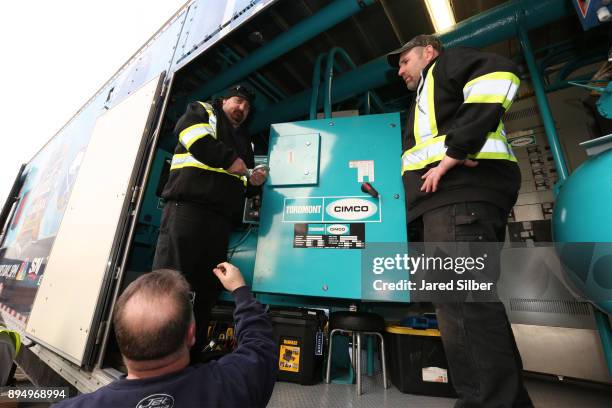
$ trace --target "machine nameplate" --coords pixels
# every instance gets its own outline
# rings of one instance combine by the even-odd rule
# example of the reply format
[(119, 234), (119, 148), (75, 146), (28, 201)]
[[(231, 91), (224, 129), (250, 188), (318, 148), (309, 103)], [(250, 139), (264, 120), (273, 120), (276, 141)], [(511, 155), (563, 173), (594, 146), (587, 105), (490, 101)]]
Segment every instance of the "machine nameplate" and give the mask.
[(337, 223), (333, 224), (317, 223), (295, 223), (294, 228), (293, 248), (322, 248), (345, 249), (361, 249), (365, 248), (365, 223)]
[(367, 196), (342, 196), (334, 197), (330, 196), (328, 197), (313, 197), (285, 198), (283, 209), (283, 222), (344, 222), (348, 221), (371, 222), (382, 222), (380, 199)]

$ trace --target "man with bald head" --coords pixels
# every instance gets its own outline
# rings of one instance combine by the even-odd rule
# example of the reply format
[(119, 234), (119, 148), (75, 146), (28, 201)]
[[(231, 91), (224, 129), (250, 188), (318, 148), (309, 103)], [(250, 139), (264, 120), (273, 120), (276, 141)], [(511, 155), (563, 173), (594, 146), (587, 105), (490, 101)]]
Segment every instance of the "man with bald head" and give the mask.
[(221, 283), (234, 297), (236, 304), (234, 314), (236, 338), (238, 345), (235, 351), (215, 361), (204, 364), (190, 365), (190, 348), (194, 345), (196, 329), (192, 308), (193, 293), (184, 277), (174, 270), (162, 269), (143, 275), (129, 285), (117, 301), (113, 321), (117, 342), (128, 372), (126, 376), (90, 394), (85, 394), (60, 403), (58, 407), (165, 407), (265, 407), (270, 397), (276, 377), (276, 350), (271, 323), (262, 306), (255, 300), (238, 269), (227, 262), (222, 262), (213, 271)]

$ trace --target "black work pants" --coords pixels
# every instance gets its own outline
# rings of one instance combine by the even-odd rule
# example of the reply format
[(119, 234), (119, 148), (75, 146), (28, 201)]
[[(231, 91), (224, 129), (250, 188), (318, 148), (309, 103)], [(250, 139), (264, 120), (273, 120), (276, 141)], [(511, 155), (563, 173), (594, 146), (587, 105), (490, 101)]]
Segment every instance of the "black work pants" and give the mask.
[[(455, 407), (533, 407), (522, 380), (522, 362), (504, 306), (499, 302), (439, 302), (434, 304), (444, 347), (447, 356), (451, 378), (458, 395), (458, 400)], [(492, 204), (481, 202), (469, 202), (445, 206), (429, 211), (408, 227), (412, 238), (426, 242), (504, 242), (507, 213)], [(487, 277), (492, 281), (496, 281), (499, 274), (499, 259), (497, 254), (498, 268), (488, 268), (494, 276)]]
[(198, 204), (182, 202), (168, 201), (165, 206), (162, 217), (156, 251), (153, 263), (153, 269), (169, 268), (180, 271), (187, 279), (195, 293), (194, 312), (196, 323), (196, 342), (192, 349), (192, 356), (197, 356), (204, 346), (206, 340), (211, 311), (223, 287), (213, 272), (213, 268), (220, 263), (227, 260), (227, 252), (232, 223), (229, 217), (210, 210), (205, 206)]

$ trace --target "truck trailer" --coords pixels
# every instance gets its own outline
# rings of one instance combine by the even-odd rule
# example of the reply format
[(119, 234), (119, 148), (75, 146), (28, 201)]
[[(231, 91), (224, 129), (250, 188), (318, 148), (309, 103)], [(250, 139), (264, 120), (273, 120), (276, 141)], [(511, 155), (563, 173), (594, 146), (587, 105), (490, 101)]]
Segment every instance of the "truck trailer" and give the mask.
[[(21, 169), (2, 169), (17, 175), (0, 214), (0, 314), (4, 326), (21, 334), (22, 346), (14, 361), (36, 387), (69, 387), (71, 394), (90, 392), (126, 374), (110, 322), (115, 301), (130, 282), (151, 270), (164, 202), (161, 196), (177, 140), (172, 128), (190, 102), (213, 100), (232, 84), (247, 84), (257, 95), (248, 125), (257, 164), (267, 164), (271, 174), (260, 195), (245, 200), (242, 222), (233, 230), (227, 259), (240, 268), (259, 301), (271, 308), (272, 319), (280, 325), (292, 316), (315, 331), (299, 336), (301, 344), (279, 342), (281, 380), (269, 406), (405, 406), (452, 406), (454, 394), (444, 365), (416, 367), (419, 387), (403, 380), (413, 368), (398, 352), (411, 330), (430, 330), (434, 315), (406, 290), (410, 277), (375, 272), (376, 260), (404, 253), (411, 245), (406, 226), (406, 206), (401, 176), (401, 137), (412, 98), (385, 56), (417, 34), (435, 32), (446, 48), (461, 46), (478, 48), (510, 58), (520, 67), (521, 84), (514, 102), (504, 117), (507, 139), (514, 150), (522, 175), (521, 191), (509, 217), (501, 259), (503, 283), (497, 289), (507, 311), (526, 372), (533, 378), (532, 397), (537, 406), (609, 406), (612, 396), (612, 266), (612, 220), (609, 209), (612, 192), (612, 161), (609, 2), (572, 0), (450, 1), (455, 24), (438, 31), (429, 1), (377, 0), (188, 0)], [(362, 336), (338, 336), (349, 358), (347, 372), (324, 385), (323, 379), (330, 376), (326, 359), (331, 334), (324, 323), (332, 311), (373, 311), (386, 319), (386, 352), (377, 348), (377, 336), (364, 337), (363, 351), (354, 351)], [(231, 306), (229, 293), (220, 296), (217, 317)], [(382, 384), (383, 369), (392, 382), (388, 390)], [(354, 393), (353, 382), (361, 389), (363, 364), (365, 391)]]

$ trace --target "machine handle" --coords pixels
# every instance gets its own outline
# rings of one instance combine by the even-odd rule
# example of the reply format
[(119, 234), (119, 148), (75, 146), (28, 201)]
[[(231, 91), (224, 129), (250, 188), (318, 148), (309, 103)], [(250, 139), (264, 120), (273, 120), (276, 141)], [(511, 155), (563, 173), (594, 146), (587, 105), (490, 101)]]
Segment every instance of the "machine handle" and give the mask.
[(375, 198), (379, 198), (379, 194), (377, 190), (368, 182), (363, 182), (361, 186), (361, 191), (370, 195)]

